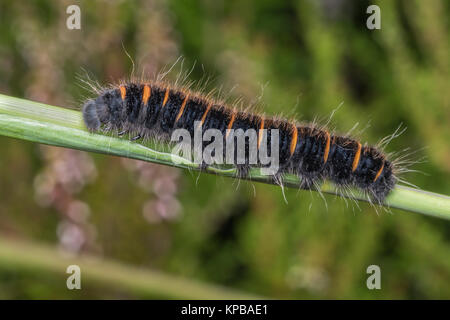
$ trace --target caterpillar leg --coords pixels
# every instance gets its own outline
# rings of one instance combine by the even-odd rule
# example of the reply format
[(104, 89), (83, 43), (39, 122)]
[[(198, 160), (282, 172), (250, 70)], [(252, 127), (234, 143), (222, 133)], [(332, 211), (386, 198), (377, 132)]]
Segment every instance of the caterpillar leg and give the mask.
[(139, 133), (138, 135), (130, 139), (130, 141), (135, 141), (142, 138), (142, 137)]
[(245, 178), (249, 176), (250, 166), (248, 165), (236, 165), (237, 173), (237, 178)]
[(201, 172), (206, 172), (209, 166), (206, 162), (202, 161), (203, 162), (199, 164), (199, 167), (198, 167)]

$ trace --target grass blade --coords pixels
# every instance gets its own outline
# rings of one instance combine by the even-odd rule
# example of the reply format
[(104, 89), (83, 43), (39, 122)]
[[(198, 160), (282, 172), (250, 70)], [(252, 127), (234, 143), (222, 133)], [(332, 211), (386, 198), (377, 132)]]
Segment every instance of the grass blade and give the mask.
[(65, 285), (65, 279), (69, 276), (66, 272), (67, 267), (75, 263), (80, 267), (82, 274), (82, 286), (86, 283), (96, 282), (148, 297), (176, 299), (216, 299), (220, 300), (249, 299), (261, 299), (259, 297), (223, 287), (204, 283), (159, 272), (123, 264), (93, 256), (86, 255), (74, 257), (61, 254), (61, 252), (49, 246), (27, 242), (12, 240), (0, 237), (0, 269), (10, 269), (14, 271), (29, 271), (35, 274), (39, 272), (45, 272), (57, 277), (61, 277), (61, 285)]
[[(51, 145), (125, 157), (182, 168), (187, 168), (198, 171), (198, 165), (178, 156), (156, 150), (147, 146), (124, 139), (100, 134), (87, 132), (84, 126), (80, 112), (4, 95), (0, 95), (0, 135)], [(386, 199), (385, 206), (423, 214), (440, 218), (450, 219), (450, 197), (434, 193), (418, 190), (403, 186), (397, 186)], [(268, 176), (261, 175), (259, 169), (251, 169), (249, 180), (273, 184)], [(234, 177), (236, 173), (235, 169), (209, 168), (207, 172), (228, 177)], [(298, 178), (291, 175), (284, 178), (284, 186), (298, 188)], [(333, 185), (326, 182), (321, 188), (323, 193), (338, 194)], [(353, 190), (354, 196), (358, 201), (368, 201), (359, 191)]]

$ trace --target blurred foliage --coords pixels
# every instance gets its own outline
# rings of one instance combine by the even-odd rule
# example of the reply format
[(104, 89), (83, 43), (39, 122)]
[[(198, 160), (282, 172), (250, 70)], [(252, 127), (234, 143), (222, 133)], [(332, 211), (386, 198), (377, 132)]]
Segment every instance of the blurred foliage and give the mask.
[[(381, 1), (381, 30), (368, 30), (366, 8), (373, 2), (340, 0), (302, 1), (253, 0), (249, 1), (56, 1), (46, 0), (16, 1), (0, 0), (0, 92), (75, 109), (89, 95), (79, 77), (86, 78), (85, 70), (102, 84), (129, 77), (132, 66), (125, 49), (136, 62), (136, 74), (152, 75), (175, 62), (180, 55), (184, 57), (184, 70), (192, 70), (188, 80), (201, 81), (209, 77), (205, 90), (219, 87), (229, 101), (242, 97), (245, 102), (261, 104), (267, 114), (282, 114), (310, 121), (316, 117), (326, 120), (334, 109), (341, 105), (332, 122), (338, 131), (345, 132), (360, 122), (355, 134), (363, 140), (372, 143), (391, 133), (402, 123), (409, 129), (387, 147), (389, 152), (411, 148), (413, 159), (427, 158), (412, 167), (427, 174), (409, 174), (404, 178), (426, 190), (450, 195), (450, 65), (450, 1)], [(279, 298), (450, 298), (450, 222), (397, 211), (376, 213), (372, 207), (326, 196), (326, 204), (318, 195), (286, 189), (287, 205), (278, 187), (236, 181), (117, 158), (47, 147), (0, 137), (0, 231), (2, 235), (50, 243), (77, 254), (88, 252), (126, 263), (220, 284), (258, 294)], [(68, 291), (59, 277), (2, 269), (0, 260), (0, 298), (105, 298), (136, 297), (85, 283), (81, 292)], [(382, 290), (366, 289), (366, 268), (372, 264), (380, 265), (382, 272)], [(82, 16), (81, 30), (66, 29), (67, 5), (79, 4)]]

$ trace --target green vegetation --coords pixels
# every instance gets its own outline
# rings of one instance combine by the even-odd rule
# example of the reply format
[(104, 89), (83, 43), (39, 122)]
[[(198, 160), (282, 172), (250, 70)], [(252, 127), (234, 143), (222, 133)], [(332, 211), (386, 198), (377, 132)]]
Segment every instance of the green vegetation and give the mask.
[[(82, 141), (87, 145), (97, 138), (115, 142), (114, 138), (89, 135), (80, 128), (78, 107), (91, 93), (84, 89), (85, 70), (103, 85), (129, 76), (133, 65), (122, 47), (134, 58), (137, 77), (143, 72), (151, 76), (183, 56), (185, 72), (196, 62), (187, 80), (202, 82), (205, 90), (219, 88), (228, 103), (239, 99), (260, 105), (267, 114), (295, 115), (300, 120), (311, 121), (317, 116), (323, 123), (337, 107), (331, 126), (339, 132), (347, 132), (359, 121), (353, 135), (372, 144), (393, 132), (401, 123), (409, 129), (387, 146), (387, 152), (401, 151), (408, 147), (413, 161), (425, 158), (411, 168), (424, 173), (408, 173), (403, 178), (424, 190), (446, 195), (450, 194), (450, 90), (449, 2), (442, 0), (420, 1), (379, 1), (382, 29), (370, 31), (365, 27), (367, 2), (293, 1), (258, 0), (244, 1), (78, 1), (82, 16), (81, 30), (68, 30), (65, 25), (67, 3), (58, 1), (41, 0), (37, 1), (2, 1), (0, 8), (0, 93), (24, 99), (21, 110), (6, 111), (6, 98), (2, 96), (1, 131), (22, 139), (0, 136), (0, 298), (148, 298), (149, 293), (138, 292), (118, 281), (108, 285), (85, 278), (82, 291), (70, 291), (65, 288), (65, 272), (40, 269), (33, 253), (35, 246), (52, 247), (52, 265), (59, 266), (58, 252), (71, 252), (75, 265), (85, 254), (132, 268), (139, 268), (272, 298), (450, 298), (450, 224), (449, 220), (393, 209), (391, 214), (362, 203), (324, 194), (326, 202), (317, 194), (286, 188), (287, 205), (279, 186), (241, 181), (138, 161), (27, 142), (30, 131), (44, 139), (48, 131), (25, 129), (42, 122), (30, 120), (40, 116), (57, 126), (74, 128), (81, 136), (95, 139)], [(366, 268), (373, 264), (379, 265), (382, 273), (382, 290), (368, 290)], [(429, 196), (398, 188), (395, 200), (408, 199), (402, 192), (415, 196), (415, 211), (422, 212)], [(3, 253), (18, 252), (31, 258), (20, 262), (22, 267), (10, 264)], [(39, 114), (27, 114), (36, 103), (30, 101), (40, 101)], [(150, 296), (165, 297), (167, 293), (153, 288)], [(14, 247), (19, 239), (28, 241), (26, 246)], [(174, 70), (167, 77), (174, 81), (179, 70)], [(68, 109), (50, 109), (46, 112), (47, 105), (61, 106)], [(26, 126), (15, 112), (22, 112), (20, 117), (30, 119)], [(59, 118), (60, 112), (75, 121)], [(64, 133), (51, 139), (63, 140)], [(433, 209), (439, 210), (438, 199)]]

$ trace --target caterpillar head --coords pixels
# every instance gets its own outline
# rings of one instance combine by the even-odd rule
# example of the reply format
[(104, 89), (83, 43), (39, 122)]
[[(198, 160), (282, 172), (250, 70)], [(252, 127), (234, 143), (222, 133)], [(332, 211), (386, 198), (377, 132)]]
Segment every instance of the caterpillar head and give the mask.
[(103, 101), (100, 96), (100, 98), (88, 100), (83, 106), (82, 110), (83, 118), (87, 128), (91, 131), (97, 131), (103, 124), (107, 123), (109, 117), (108, 116), (107, 107)]

